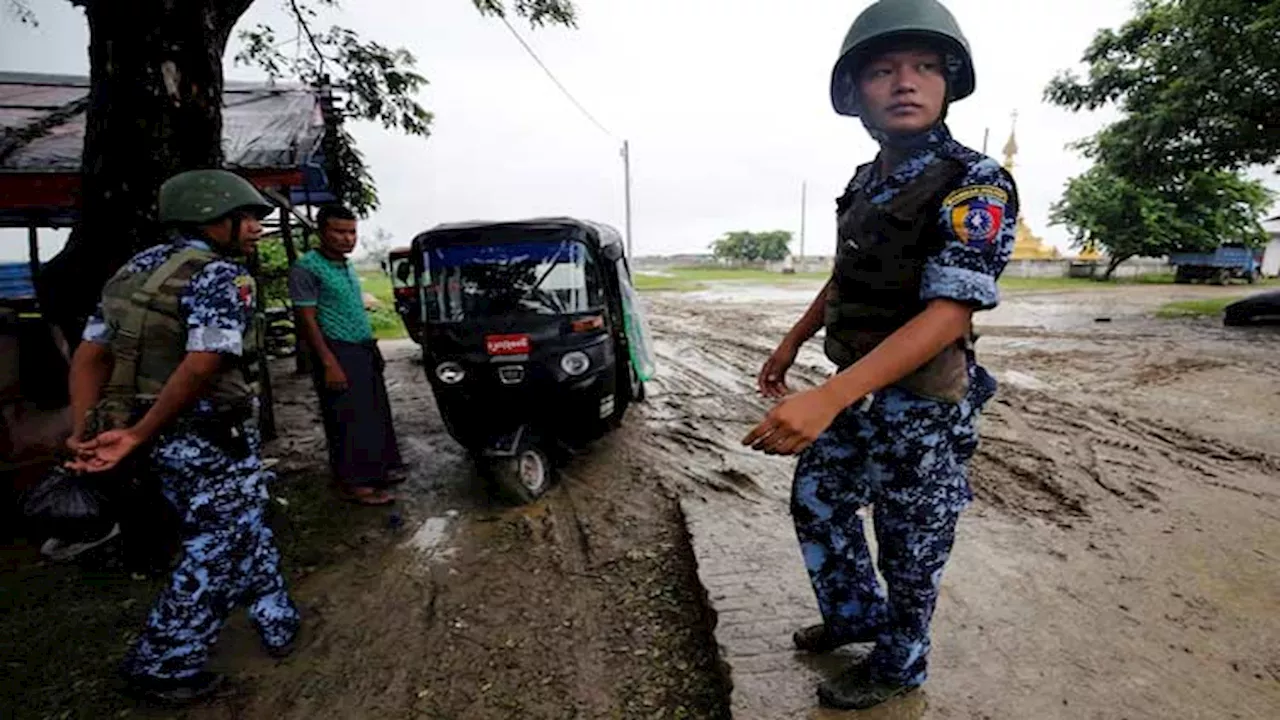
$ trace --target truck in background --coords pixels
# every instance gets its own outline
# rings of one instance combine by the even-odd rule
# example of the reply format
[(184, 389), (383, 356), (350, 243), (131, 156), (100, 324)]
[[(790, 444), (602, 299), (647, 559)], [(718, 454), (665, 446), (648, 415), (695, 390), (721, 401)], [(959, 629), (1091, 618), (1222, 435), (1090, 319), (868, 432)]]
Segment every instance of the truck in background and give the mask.
[(1251, 284), (1256, 283), (1262, 276), (1263, 251), (1238, 244), (1223, 244), (1210, 253), (1174, 253), (1169, 256), (1169, 264), (1176, 267), (1175, 276), (1175, 283), (1185, 284), (1198, 280), (1223, 285), (1233, 279), (1242, 279)]

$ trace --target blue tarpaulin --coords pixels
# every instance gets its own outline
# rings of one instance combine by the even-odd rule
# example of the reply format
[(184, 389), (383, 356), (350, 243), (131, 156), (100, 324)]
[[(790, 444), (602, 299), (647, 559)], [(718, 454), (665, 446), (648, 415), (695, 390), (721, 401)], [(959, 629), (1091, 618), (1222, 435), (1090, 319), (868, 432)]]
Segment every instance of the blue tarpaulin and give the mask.
[(31, 277), (31, 267), (29, 263), (0, 263), (0, 300), (24, 300), (34, 298), (35, 293)]

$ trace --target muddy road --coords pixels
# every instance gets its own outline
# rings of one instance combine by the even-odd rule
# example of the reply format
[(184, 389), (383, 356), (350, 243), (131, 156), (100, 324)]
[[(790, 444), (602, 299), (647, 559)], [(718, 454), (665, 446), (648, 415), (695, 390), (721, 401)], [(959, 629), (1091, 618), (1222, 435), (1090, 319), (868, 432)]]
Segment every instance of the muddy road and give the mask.
[[(1224, 329), (1218, 320), (1159, 320), (1153, 313), (1164, 302), (1232, 293), (1219, 288), (1124, 286), (1095, 291), (1009, 294), (1000, 308), (980, 317), (978, 351), (1002, 384), (983, 419), (972, 481), (979, 502), (964, 516), (936, 616), (932, 678), (923, 691), (861, 716), (883, 718), (1271, 718), (1280, 704), (1280, 425), (1280, 331)], [(812, 296), (813, 288), (767, 292), (776, 309), (762, 310), (750, 291), (726, 286), (690, 297), (658, 301), (665, 395), (654, 395), (647, 419), (656, 444), (675, 456), (705, 457), (685, 473), (695, 486), (720, 488), (718, 496), (689, 502), (699, 563), (720, 621), (716, 636), (734, 681), (734, 717), (769, 718), (828, 716), (814, 711), (813, 683), (841, 665), (802, 665), (788, 646), (790, 630), (818, 619), (797, 552), (777, 554), (778, 545), (792, 540), (786, 505), (792, 463), (747, 455), (735, 443), (762, 410), (748, 384), (760, 361)], [(817, 381), (831, 370), (815, 341), (800, 358), (797, 386)]]
[[(702, 292), (647, 294), (659, 365), (646, 403), (633, 407), (623, 428), (565, 468), (562, 482), (537, 504), (513, 509), (492, 503), (459, 447), (444, 432), (413, 344), (386, 343), (389, 382), (402, 449), (414, 469), (394, 510), (343, 506), (323, 493), (323, 437), (307, 383), (279, 365), (282, 437), (267, 449), (281, 475), (277, 520), (292, 585), (308, 619), (304, 643), (292, 658), (267, 660), (241, 615), (225, 631), (213, 664), (238, 678), (228, 695), (179, 716), (197, 718), (724, 718), (840, 717), (817, 711), (812, 684), (841, 664), (804, 665), (787, 648), (793, 627), (816, 619), (786, 514), (792, 461), (750, 453), (737, 442), (768, 408), (752, 387), (758, 367), (818, 288), (799, 284), (780, 289), (725, 284)], [(1164, 286), (1123, 286), (1090, 291), (1009, 294), (1000, 308), (979, 318), (979, 355), (1002, 383), (985, 416), (972, 481), (979, 500), (964, 517), (935, 620), (932, 678), (925, 689), (860, 718), (1272, 718), (1280, 704), (1280, 387), (1280, 331), (1225, 329), (1216, 320), (1158, 320), (1153, 311), (1166, 301), (1241, 291)], [(832, 369), (813, 341), (789, 376), (793, 389), (820, 382)], [(73, 701), (43, 698), (21, 717), (56, 716)], [(170, 717), (111, 700), (103, 709), (134, 716)], [(136, 622), (149, 597), (135, 589), (123, 623)]]

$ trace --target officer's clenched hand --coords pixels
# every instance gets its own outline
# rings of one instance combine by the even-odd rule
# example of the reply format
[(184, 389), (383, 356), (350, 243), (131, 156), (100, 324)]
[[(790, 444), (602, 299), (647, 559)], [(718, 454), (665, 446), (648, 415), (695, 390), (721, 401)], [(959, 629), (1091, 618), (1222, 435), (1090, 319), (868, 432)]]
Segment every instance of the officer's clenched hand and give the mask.
[(326, 387), (331, 390), (336, 391), (341, 391), (346, 389), (348, 385), (348, 380), (342, 368), (337, 362), (324, 364), (324, 376)]
[(844, 408), (838, 396), (824, 385), (801, 392), (786, 399), (772, 409), (761, 422), (742, 440), (742, 444), (747, 445), (770, 454), (790, 455), (798, 453), (809, 446), (827, 429)]
[(107, 431), (81, 444), (77, 457), (65, 464), (70, 469), (83, 472), (105, 472), (115, 467), (141, 444), (141, 437), (130, 429)]
[(797, 355), (797, 349), (789, 343), (784, 342), (776, 349), (766, 361), (757, 378), (759, 391), (765, 396), (772, 398), (782, 398), (791, 391), (787, 386), (785, 380), (786, 373), (793, 364)]

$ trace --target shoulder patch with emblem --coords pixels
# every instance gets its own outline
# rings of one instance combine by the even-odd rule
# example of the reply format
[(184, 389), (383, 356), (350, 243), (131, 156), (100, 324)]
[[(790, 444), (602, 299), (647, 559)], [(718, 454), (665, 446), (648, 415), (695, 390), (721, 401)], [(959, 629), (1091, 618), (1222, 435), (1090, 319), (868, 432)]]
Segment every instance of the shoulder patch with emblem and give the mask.
[(942, 207), (949, 217), (952, 230), (958, 239), (966, 245), (973, 247), (983, 247), (996, 238), (1004, 219), (1005, 209), (1008, 199), (1008, 193), (1004, 189), (991, 185), (974, 185), (962, 188), (951, 193), (943, 200)]
[(251, 275), (240, 275), (235, 278), (234, 283), (238, 291), (239, 298), (246, 308), (251, 308), (253, 303), (254, 281)]

